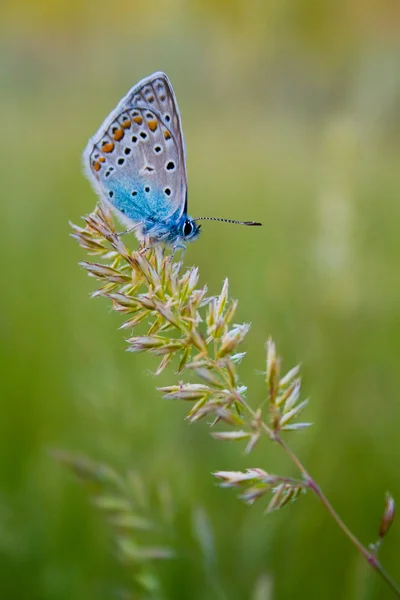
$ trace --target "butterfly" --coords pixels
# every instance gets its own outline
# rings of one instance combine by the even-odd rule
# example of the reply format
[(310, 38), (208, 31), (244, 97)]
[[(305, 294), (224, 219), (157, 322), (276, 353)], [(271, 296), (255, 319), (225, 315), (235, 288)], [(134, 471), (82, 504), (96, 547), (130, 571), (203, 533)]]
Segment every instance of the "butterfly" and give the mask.
[(258, 227), (261, 223), (250, 221), (243, 222), (213, 217), (202, 217), (192, 218), (188, 216), (187, 183), (185, 148), (180, 115), (174, 91), (167, 76), (161, 72), (156, 72), (141, 81), (132, 88), (105, 120), (97, 132), (89, 141), (83, 154), (84, 166), (88, 178), (101, 199), (113, 209), (119, 219), (130, 232), (134, 230), (139, 240), (150, 237), (152, 244), (161, 242), (176, 248), (185, 248), (183, 243), (196, 239), (200, 232), (199, 220), (207, 219)]

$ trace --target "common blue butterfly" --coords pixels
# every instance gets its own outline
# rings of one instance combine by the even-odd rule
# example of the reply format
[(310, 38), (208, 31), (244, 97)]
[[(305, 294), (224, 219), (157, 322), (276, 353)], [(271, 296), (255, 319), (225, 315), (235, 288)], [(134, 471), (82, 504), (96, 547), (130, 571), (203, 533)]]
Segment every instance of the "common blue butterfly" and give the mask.
[(262, 225), (256, 222), (244, 222), (208, 217), (190, 218), (187, 213), (187, 178), (185, 160), (185, 149), (180, 116), (174, 92), (167, 76), (157, 71), (134, 86), (105, 120), (98, 131), (89, 141), (83, 155), (85, 170), (90, 181), (102, 200), (111, 206), (128, 231), (134, 230), (139, 239), (150, 238), (153, 243), (161, 242), (176, 247), (185, 247), (182, 242), (195, 240), (200, 232), (199, 219), (206, 219), (253, 226)]

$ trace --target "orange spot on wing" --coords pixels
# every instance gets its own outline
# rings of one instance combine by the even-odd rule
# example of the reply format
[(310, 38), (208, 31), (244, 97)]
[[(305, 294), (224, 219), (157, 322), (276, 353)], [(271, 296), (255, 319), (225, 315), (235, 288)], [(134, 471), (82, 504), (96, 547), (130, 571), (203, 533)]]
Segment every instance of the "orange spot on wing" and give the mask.
[(108, 153), (112, 152), (114, 148), (114, 144), (111, 142), (106, 142), (102, 147), (102, 151)]
[(154, 119), (155, 120), (151, 120), (147, 121), (147, 124), (150, 130), (153, 132), (157, 129), (158, 125), (157, 121)]
[(100, 163), (96, 161), (96, 162), (93, 163), (93, 168), (95, 171), (99, 171), (101, 167)]
[(133, 121), (139, 125), (141, 125), (143, 123), (143, 119), (142, 117), (138, 115), (133, 118)]
[(168, 130), (164, 130), (163, 135), (164, 133), (164, 138), (167, 140), (171, 138), (171, 135)]
[(117, 129), (114, 133), (113, 138), (114, 136), (114, 140), (118, 141), (122, 139), (124, 137), (124, 133), (122, 129)]
[(124, 129), (128, 129), (131, 125), (131, 121), (130, 120), (126, 120), (122, 122), (122, 126)]
[(98, 162), (104, 163), (105, 162), (105, 158), (103, 157), (99, 157), (98, 160)]

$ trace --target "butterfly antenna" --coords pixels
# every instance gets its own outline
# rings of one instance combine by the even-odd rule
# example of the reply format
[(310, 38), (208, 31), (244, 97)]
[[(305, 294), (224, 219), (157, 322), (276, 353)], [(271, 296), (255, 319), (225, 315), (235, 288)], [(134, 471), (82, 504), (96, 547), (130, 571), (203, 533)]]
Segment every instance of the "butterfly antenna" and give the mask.
[(243, 225), (250, 226), (262, 226), (262, 223), (258, 222), (250, 221), (239, 221), (235, 220), (227, 219), (212, 217), (197, 217), (193, 219), (194, 221), (205, 220), (210, 220), (223, 222), (227, 223)]

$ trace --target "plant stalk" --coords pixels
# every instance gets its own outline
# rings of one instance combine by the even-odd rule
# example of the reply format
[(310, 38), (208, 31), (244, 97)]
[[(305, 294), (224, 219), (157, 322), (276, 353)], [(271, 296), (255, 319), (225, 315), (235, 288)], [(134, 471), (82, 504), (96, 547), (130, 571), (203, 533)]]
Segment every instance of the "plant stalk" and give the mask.
[[(299, 459), (279, 434), (275, 434), (274, 439), (284, 450), (291, 460), (299, 470), (306, 482), (307, 486), (312, 490), (346, 536), (362, 555), (368, 563), (383, 579), (397, 596), (400, 597), (400, 588), (394, 580), (381, 564), (376, 555), (363, 545), (355, 535), (351, 531), (338, 514), (320, 487), (310, 475)], [(271, 431), (267, 425), (265, 429), (269, 436)]]

